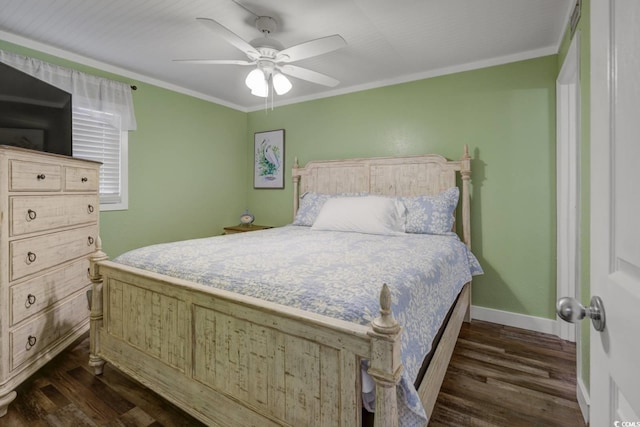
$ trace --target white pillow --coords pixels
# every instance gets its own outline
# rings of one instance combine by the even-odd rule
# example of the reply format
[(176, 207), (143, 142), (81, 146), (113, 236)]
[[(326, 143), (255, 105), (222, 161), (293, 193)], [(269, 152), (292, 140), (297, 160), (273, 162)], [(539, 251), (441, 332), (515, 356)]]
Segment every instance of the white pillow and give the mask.
[(320, 211), (311, 229), (316, 230), (341, 231), (388, 235), (403, 234), (405, 230), (406, 208), (402, 202), (394, 198), (371, 196), (351, 197), (333, 198), (326, 201)]

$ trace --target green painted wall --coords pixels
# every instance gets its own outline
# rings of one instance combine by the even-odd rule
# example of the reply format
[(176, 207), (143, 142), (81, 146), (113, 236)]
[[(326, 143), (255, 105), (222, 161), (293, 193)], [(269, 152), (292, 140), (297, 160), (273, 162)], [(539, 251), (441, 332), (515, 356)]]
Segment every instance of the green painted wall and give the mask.
[(129, 132), (129, 210), (101, 212), (101, 235), (105, 252), (113, 257), (127, 250), (154, 243), (220, 234), (224, 226), (237, 223), (238, 214), (245, 206), (248, 185), (245, 162), (247, 151), (245, 140), (247, 132), (247, 114), (205, 101), (147, 84), (138, 82), (8, 43), (0, 40), (0, 49), (34, 57), (93, 74), (137, 85), (139, 89), (134, 92), (134, 105), (138, 126), (137, 130)]
[[(580, 234), (581, 242), (580, 272), (581, 276), (581, 299), (585, 307), (589, 305), (591, 296), (590, 285), (590, 39), (590, 0), (582, 0), (582, 7), (581, 16), (575, 34), (579, 34), (580, 52), (580, 86), (581, 108), (581, 143), (580, 150), (581, 162), (580, 166), (581, 176), (581, 219), (581, 230)], [(582, 352), (581, 366), (578, 373), (578, 378), (582, 378), (588, 390), (590, 385), (590, 328), (587, 322), (583, 322), (581, 329), (581, 342), (578, 351)], [(558, 66), (560, 70), (568, 51), (572, 38), (568, 27), (567, 28), (558, 54)]]
[(205, 101), (139, 83), (134, 97), (138, 129), (130, 133), (129, 184), (129, 210), (125, 212), (103, 212), (101, 216), (101, 233), (109, 253), (120, 253), (126, 250), (154, 243), (215, 235), (221, 233), (224, 226), (237, 223), (238, 214), (245, 206), (247, 181), (244, 167), (239, 167), (246, 157), (246, 114)]
[[(474, 305), (546, 318), (555, 318), (556, 281), (555, 244), (555, 82), (558, 71), (558, 57), (553, 55), (545, 57), (281, 107), (276, 110), (249, 112), (247, 142), (247, 165), (253, 162), (253, 132), (285, 128), (285, 190), (249, 190), (248, 206), (256, 215), (256, 223), (282, 225), (292, 221), (292, 190), (290, 170), (294, 157), (298, 156), (301, 166), (311, 159), (323, 159), (439, 153), (453, 159), (461, 157), (464, 144), (469, 144), (472, 156), (472, 246), (486, 273), (474, 281), (473, 296)], [(246, 173), (251, 187), (252, 172), (251, 166)]]
[[(291, 222), (292, 194), (290, 168), (296, 155), (302, 164), (313, 159), (440, 153), (455, 160), (461, 156), (463, 144), (469, 144), (472, 155), (472, 246), (486, 273), (474, 281), (474, 305), (554, 319), (555, 289), (555, 81), (558, 70), (558, 57), (551, 56), (292, 105), (248, 114), (135, 81), (140, 89), (133, 94), (139, 129), (130, 133), (129, 210), (101, 213), (101, 232), (107, 253), (114, 256), (132, 248), (153, 243), (218, 234), (224, 225), (237, 223), (237, 217), (247, 206), (256, 214), (256, 223), (282, 225)], [(284, 190), (252, 190), (253, 132), (283, 128), (286, 132), (286, 186)], [(0, 41), (0, 47), (99, 75), (126, 81), (122, 78)]]

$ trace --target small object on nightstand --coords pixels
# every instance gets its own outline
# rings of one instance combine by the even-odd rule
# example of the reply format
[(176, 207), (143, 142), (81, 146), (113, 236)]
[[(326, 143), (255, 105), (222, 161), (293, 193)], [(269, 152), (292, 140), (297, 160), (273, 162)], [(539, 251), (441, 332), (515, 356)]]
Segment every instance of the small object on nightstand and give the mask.
[(269, 226), (255, 225), (251, 224), (245, 225), (241, 224), (236, 226), (224, 227), (224, 234), (230, 234), (247, 232), (251, 231), (255, 231), (273, 228), (273, 226)]
[(224, 227), (224, 234), (230, 234), (261, 230), (273, 228), (272, 226), (268, 226), (256, 225), (253, 224), (254, 220), (254, 215), (250, 213), (247, 208), (240, 216), (240, 225), (227, 227)]
[(251, 226), (254, 221), (254, 215), (249, 212), (247, 208), (241, 215), (240, 218), (240, 223), (245, 226)]

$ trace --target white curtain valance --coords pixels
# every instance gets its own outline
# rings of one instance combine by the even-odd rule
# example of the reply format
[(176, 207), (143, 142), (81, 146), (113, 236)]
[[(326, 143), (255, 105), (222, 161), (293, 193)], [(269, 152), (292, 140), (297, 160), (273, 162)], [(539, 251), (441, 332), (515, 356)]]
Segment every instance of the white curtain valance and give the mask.
[(72, 94), (72, 102), (75, 107), (85, 108), (118, 115), (112, 124), (122, 130), (135, 130), (137, 126), (134, 111), (130, 85), (110, 80), (67, 68), (48, 63), (37, 59), (16, 54), (0, 49), (0, 61), (32, 76)]

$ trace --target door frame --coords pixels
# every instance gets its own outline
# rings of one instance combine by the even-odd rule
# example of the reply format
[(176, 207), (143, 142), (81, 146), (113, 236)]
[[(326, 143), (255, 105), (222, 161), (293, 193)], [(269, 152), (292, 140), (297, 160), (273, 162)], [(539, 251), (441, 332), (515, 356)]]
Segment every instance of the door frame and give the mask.
[[(580, 31), (576, 31), (570, 45), (556, 82), (556, 181), (557, 241), (556, 245), (557, 255), (557, 271), (556, 278), (558, 299), (568, 296), (580, 301), (582, 276), (581, 271), (582, 247), (581, 236), (581, 148), (582, 144), (581, 125), (580, 37)], [(589, 395), (584, 382), (581, 322), (573, 323), (565, 322), (556, 317), (556, 335), (562, 339), (576, 343), (576, 397), (585, 422), (589, 421)]]
[[(580, 156), (581, 134), (580, 61), (580, 31), (574, 35), (556, 82), (556, 184), (557, 240), (556, 244), (557, 256), (557, 271), (556, 275), (557, 299), (568, 296), (580, 300), (580, 266), (581, 252), (580, 229), (581, 225), (580, 214)], [(556, 333), (560, 338), (576, 343), (576, 348), (580, 349), (580, 325), (562, 321), (556, 317)], [(577, 355), (578, 368), (581, 366), (581, 355), (578, 350)]]

